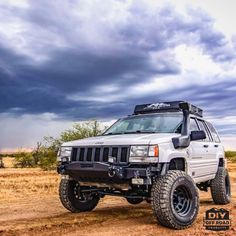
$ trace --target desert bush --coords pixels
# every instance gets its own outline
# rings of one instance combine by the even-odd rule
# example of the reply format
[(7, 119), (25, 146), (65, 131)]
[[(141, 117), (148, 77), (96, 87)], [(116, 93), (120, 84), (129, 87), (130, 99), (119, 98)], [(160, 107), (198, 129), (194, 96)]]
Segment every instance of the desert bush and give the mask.
[(15, 154), (13, 153), (0, 153), (0, 157), (15, 157)]
[(232, 162), (236, 162), (236, 151), (226, 151), (225, 154), (226, 158), (230, 161)]
[(225, 156), (228, 157), (235, 157), (236, 155), (236, 151), (225, 151)]
[(56, 159), (57, 157), (54, 151), (55, 150), (51, 150), (47, 148), (42, 148), (40, 152), (40, 156), (38, 164), (39, 167), (44, 170), (51, 170), (56, 169), (57, 164)]
[(14, 166), (14, 167), (19, 168), (35, 167), (36, 165), (34, 163), (32, 153), (28, 152), (19, 151), (15, 153)]

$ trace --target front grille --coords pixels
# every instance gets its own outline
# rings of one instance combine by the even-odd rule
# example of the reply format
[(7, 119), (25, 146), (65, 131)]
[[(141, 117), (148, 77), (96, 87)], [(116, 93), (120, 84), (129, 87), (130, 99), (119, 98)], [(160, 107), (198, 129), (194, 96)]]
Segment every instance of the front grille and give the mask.
[(114, 157), (116, 163), (127, 163), (128, 161), (129, 147), (127, 146), (114, 146), (110, 147), (104, 146), (100, 146), (98, 147), (76, 147), (72, 148), (71, 160), (74, 162), (76, 161), (81, 162), (108, 162), (108, 158), (110, 157)]
[(127, 148), (122, 147), (121, 150), (121, 159), (120, 157), (121, 162), (125, 162), (126, 158), (128, 153), (126, 152), (128, 151)]
[[(79, 161), (83, 161), (84, 159), (85, 148), (79, 148), (81, 149), (75, 148), (74, 148), (71, 150), (75, 149), (80, 150), (76, 153), (79, 153)], [(76, 162), (77, 158), (77, 155), (76, 158), (74, 159)]]
[(71, 157), (72, 160), (76, 160), (78, 149), (77, 148), (73, 148), (72, 150)]

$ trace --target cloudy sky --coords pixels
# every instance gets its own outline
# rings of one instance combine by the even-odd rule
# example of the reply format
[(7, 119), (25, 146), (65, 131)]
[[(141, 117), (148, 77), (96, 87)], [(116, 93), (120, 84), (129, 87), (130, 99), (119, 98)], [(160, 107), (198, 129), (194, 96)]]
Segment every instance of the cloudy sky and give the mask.
[(132, 112), (134, 105), (140, 103), (177, 100), (187, 100), (203, 108), (205, 115), (213, 122), (227, 142), (228, 147), (236, 146), (236, 43), (235, 13), (236, 4), (234, 0), (221, 1), (221, 0), (187, 1), (109, 0), (67, 0), (55, 1), (39, 0), (35, 1), (15, 0), (0, 0), (0, 149), (5, 150), (20, 147), (31, 147), (45, 135), (56, 135), (61, 131), (70, 127), (74, 121), (93, 119), (109, 121)]

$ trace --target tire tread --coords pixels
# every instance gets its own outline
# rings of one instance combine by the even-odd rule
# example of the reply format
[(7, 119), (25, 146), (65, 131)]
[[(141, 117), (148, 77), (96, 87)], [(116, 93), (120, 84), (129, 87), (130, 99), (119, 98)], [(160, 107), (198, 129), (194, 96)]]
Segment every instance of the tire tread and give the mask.
[[(71, 181), (66, 179), (62, 179), (59, 186), (59, 194), (60, 200), (62, 204), (65, 208), (73, 213), (83, 212), (87, 211), (91, 211), (96, 207), (98, 203), (100, 198), (96, 196), (91, 200), (86, 202), (87, 203), (76, 203), (74, 199), (73, 201), (72, 198), (70, 188)], [(78, 201), (77, 198), (76, 201)]]
[[(173, 183), (178, 177), (182, 177), (186, 178), (192, 182), (195, 189), (198, 197), (198, 192), (195, 185), (192, 180), (190, 176), (186, 175), (185, 172), (177, 170), (170, 170), (166, 175), (161, 177), (157, 179), (153, 185), (151, 192), (151, 199), (152, 199), (151, 203), (154, 214), (160, 224), (167, 227), (177, 229), (184, 229), (189, 227), (194, 221), (196, 217), (196, 216), (191, 220), (190, 224), (185, 225), (181, 225), (177, 223), (171, 213), (170, 205), (169, 200), (169, 191), (171, 188)], [(198, 205), (197, 207), (197, 213), (198, 211)]]
[(210, 184), (211, 192), (212, 197), (215, 204), (227, 204), (230, 202), (230, 198), (228, 197), (227, 197), (225, 189), (225, 176), (228, 175), (228, 171), (223, 167), (219, 167), (215, 177), (211, 182)]

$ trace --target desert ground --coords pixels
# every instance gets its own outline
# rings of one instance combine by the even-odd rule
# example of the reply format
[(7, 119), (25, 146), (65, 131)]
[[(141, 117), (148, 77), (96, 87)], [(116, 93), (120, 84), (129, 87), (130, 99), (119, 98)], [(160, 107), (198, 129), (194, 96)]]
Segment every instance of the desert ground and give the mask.
[(99, 202), (98, 206), (94, 211), (86, 213), (72, 214), (62, 207), (59, 201), (58, 194), (58, 186), (60, 178), (55, 171), (43, 171), (39, 169), (28, 169), (30, 168), (20, 169), (12, 168), (11, 159), (5, 159), (6, 169), (0, 169), (0, 235), (7, 235), (11, 236), (20, 235), (83, 235), (102, 236), (125, 235), (129, 236), (150, 235), (212, 235), (236, 235), (236, 164), (230, 163), (228, 167), (230, 171), (232, 187), (232, 201), (229, 205), (223, 206), (224, 208), (230, 210), (230, 216), (232, 220), (231, 230), (218, 232), (205, 230), (203, 223), (204, 212), (212, 207), (221, 208), (222, 206), (214, 205), (211, 198), (210, 193), (200, 192), (200, 210), (195, 224), (190, 228), (179, 231), (168, 229), (159, 225), (153, 216), (150, 204), (144, 203), (135, 206), (130, 204), (124, 199), (116, 197), (106, 197)]

